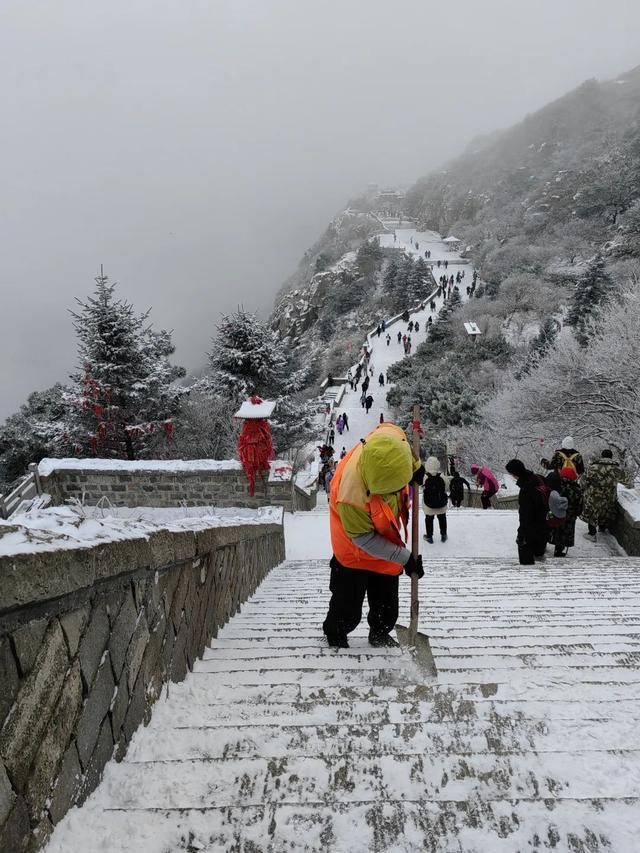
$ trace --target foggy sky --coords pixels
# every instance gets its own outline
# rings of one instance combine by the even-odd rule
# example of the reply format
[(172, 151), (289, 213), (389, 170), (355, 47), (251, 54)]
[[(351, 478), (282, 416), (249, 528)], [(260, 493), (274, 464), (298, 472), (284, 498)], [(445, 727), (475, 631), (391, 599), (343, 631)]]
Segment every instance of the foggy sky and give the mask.
[(16, 409), (31, 391), (65, 379), (75, 363), (75, 341), (67, 309), (91, 291), (99, 264), (140, 312), (151, 306), (155, 327), (173, 328), (177, 361), (192, 369), (201, 365), (219, 316), (240, 304), (267, 315), (278, 288), (336, 211), (369, 182), (407, 184), (460, 152), (474, 135), (507, 126), (590, 77), (610, 78), (640, 63), (640, 3), (636, 0), (299, 0), (41, 0), (1, 0), (0, 13), (0, 419)]

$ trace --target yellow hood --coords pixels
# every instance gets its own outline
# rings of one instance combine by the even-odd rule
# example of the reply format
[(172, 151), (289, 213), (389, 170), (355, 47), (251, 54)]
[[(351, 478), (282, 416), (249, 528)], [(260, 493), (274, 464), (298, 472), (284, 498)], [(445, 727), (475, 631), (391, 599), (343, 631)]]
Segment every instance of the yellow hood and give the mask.
[(410, 482), (413, 472), (413, 459), (410, 446), (402, 429), (392, 424), (383, 424), (368, 436), (362, 449), (360, 460), (360, 469), (363, 481), (369, 493), (381, 495), (397, 492)]

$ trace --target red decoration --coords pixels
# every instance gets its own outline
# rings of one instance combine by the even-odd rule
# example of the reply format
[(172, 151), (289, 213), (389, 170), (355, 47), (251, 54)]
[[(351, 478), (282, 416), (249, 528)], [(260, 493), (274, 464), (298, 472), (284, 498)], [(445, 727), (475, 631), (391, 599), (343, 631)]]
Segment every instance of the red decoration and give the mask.
[(94, 409), (94, 410), (96, 417), (100, 418), (102, 416), (103, 412), (103, 407), (99, 404), (95, 404)]
[(90, 441), (91, 448), (94, 454), (98, 453), (97, 452), (98, 445), (98, 441), (96, 437), (92, 437)]
[[(267, 419), (245, 419), (239, 438), (239, 457), (244, 469), (249, 485), (249, 494), (253, 496), (255, 489), (255, 482), (256, 476), (269, 471), (269, 463), (273, 456), (273, 447), (270, 427)], [(252, 404), (258, 404), (263, 402), (261, 398), (254, 396), (249, 399)]]
[(163, 424), (163, 427), (168, 440), (171, 441), (173, 437), (173, 422), (169, 421), (165, 421)]

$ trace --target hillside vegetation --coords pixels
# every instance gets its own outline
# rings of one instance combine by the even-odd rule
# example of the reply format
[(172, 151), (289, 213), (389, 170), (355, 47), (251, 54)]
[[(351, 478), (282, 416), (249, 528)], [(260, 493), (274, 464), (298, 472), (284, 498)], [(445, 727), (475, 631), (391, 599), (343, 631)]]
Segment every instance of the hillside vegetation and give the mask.
[[(481, 278), (472, 300), (448, 305), (428, 341), (390, 372), (396, 385), (388, 397), (400, 421), (407, 421), (412, 403), (421, 402), (433, 435), (458, 447), (461, 455), (500, 465), (514, 453), (534, 462), (544, 441), (554, 443), (569, 431), (594, 453), (605, 441), (634, 463), (640, 462), (640, 410), (636, 403), (640, 376), (633, 341), (640, 338), (640, 312), (637, 300), (640, 250), (640, 67), (610, 82), (589, 81), (511, 128), (474, 141), (460, 158), (418, 181), (406, 194), (405, 211), (419, 227), (458, 236)], [(358, 252), (376, 229), (366, 201), (356, 201), (304, 258), (306, 276), (298, 274), (294, 288), (281, 296), (272, 323), (294, 351), (304, 352), (317, 365), (311, 381), (352, 362), (366, 327), (398, 309), (404, 294), (385, 286), (391, 259), (382, 253), (368, 271), (358, 263)], [(462, 323), (467, 320), (477, 321), (483, 335), (475, 345), (469, 341)], [(410, 275), (405, 277), (404, 301), (409, 306), (413, 298)], [(325, 248), (331, 265), (324, 268)], [(626, 412), (623, 426), (618, 407)]]

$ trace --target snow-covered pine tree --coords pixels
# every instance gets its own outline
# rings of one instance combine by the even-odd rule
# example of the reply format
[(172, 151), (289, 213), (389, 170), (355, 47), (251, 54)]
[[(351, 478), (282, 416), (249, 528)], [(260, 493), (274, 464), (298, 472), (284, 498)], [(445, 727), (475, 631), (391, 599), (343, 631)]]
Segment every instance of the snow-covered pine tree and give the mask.
[(589, 329), (599, 307), (607, 301), (613, 290), (613, 283), (606, 270), (604, 258), (598, 252), (588, 263), (587, 268), (578, 281), (570, 304), (565, 323), (574, 327), (574, 335), (581, 345), (585, 346), (589, 337)]
[(63, 448), (63, 439), (68, 430), (67, 416), (68, 412), (63, 397), (65, 390), (61, 384), (57, 384), (43, 391), (33, 392), (17, 413), (8, 417), (0, 427), (0, 484), (6, 485), (25, 473), (29, 462), (39, 462), (44, 456), (58, 456)]
[(304, 445), (315, 434), (307, 401), (296, 398), (296, 394), (305, 381), (308, 370), (298, 369), (287, 356), (285, 346), (271, 329), (254, 315), (240, 309), (232, 315), (224, 316), (217, 328), (218, 332), (209, 355), (210, 375), (208, 379), (210, 393), (225, 396), (236, 405), (253, 394), (276, 401), (276, 407), (270, 419), (276, 453), (281, 454)]
[(383, 284), (385, 292), (390, 296), (395, 295), (396, 279), (400, 266), (400, 260), (397, 254), (393, 254), (385, 268), (383, 275)]
[(210, 370), (210, 380), (215, 391), (226, 395), (235, 401), (240, 401), (254, 394), (272, 398), (278, 395), (286, 383), (286, 367), (287, 363), (284, 346), (270, 327), (262, 322), (253, 314), (238, 309), (234, 314), (224, 316), (217, 327), (217, 336), (213, 339), (211, 351), (208, 356)]
[(437, 322), (434, 323), (429, 333), (428, 343), (432, 345), (444, 343), (450, 339), (451, 331), (452, 316), (454, 312), (461, 304), (461, 298), (458, 291), (453, 290), (450, 300), (444, 302), (438, 314)]
[(421, 256), (413, 264), (409, 274), (408, 285), (408, 293), (409, 303), (416, 304), (427, 296), (427, 283), (429, 276), (428, 266)]
[(69, 441), (76, 453), (91, 453), (101, 456), (135, 459), (144, 454), (154, 432), (162, 428), (171, 438), (173, 414), (177, 411), (180, 393), (174, 382), (185, 374), (184, 368), (169, 363), (168, 358), (174, 351), (170, 332), (153, 330), (147, 323), (149, 312), (137, 315), (132, 305), (114, 296), (115, 284), (111, 284), (101, 268), (100, 275), (96, 277), (96, 291), (85, 301), (77, 299), (79, 310), (71, 312), (78, 341), (79, 370), (71, 377), (74, 386), (67, 397), (70, 408)]

